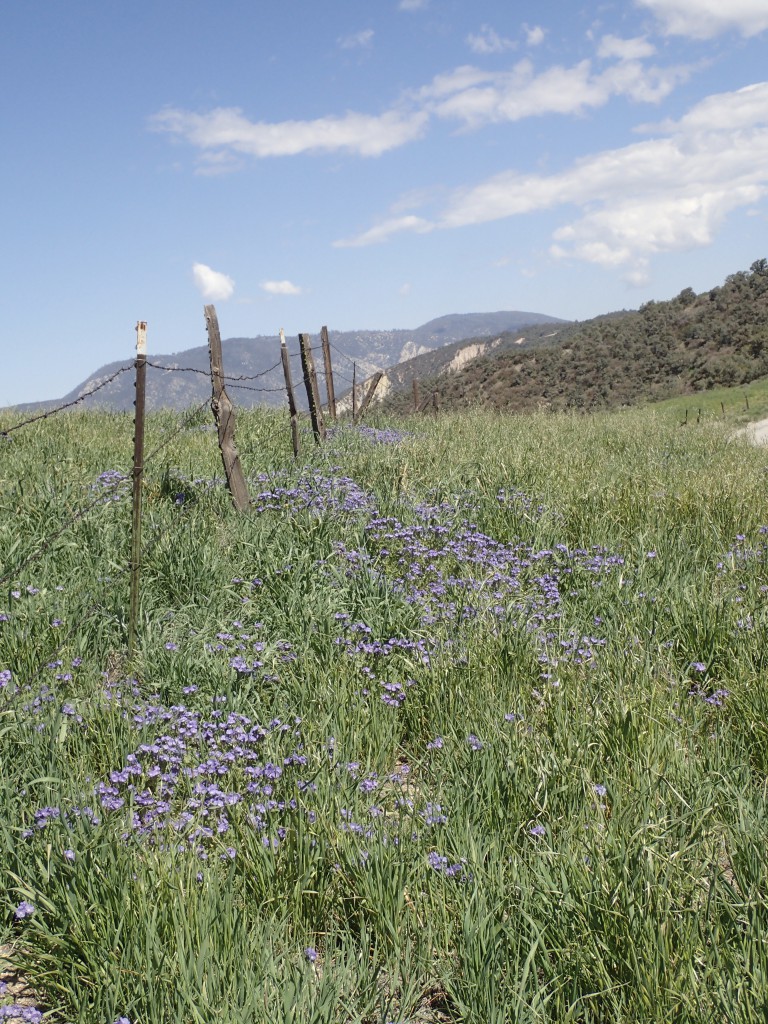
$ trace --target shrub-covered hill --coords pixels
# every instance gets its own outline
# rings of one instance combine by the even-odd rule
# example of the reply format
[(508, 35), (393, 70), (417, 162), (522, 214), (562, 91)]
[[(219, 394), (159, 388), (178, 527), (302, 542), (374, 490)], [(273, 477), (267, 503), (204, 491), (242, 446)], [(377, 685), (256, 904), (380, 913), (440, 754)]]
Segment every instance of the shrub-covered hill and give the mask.
[[(561, 329), (556, 344), (542, 348), (509, 350), (476, 359), (451, 376), (444, 375), (430, 382), (441, 403), (449, 408), (484, 402), (498, 408), (520, 410), (541, 407), (556, 409), (576, 408), (593, 409), (667, 398), (721, 386), (747, 383), (768, 374), (768, 259), (755, 261), (749, 270), (733, 274), (721, 285), (699, 295), (687, 287), (673, 300), (647, 303), (637, 311), (612, 314)], [(408, 395), (392, 396), (388, 404), (407, 404)]]

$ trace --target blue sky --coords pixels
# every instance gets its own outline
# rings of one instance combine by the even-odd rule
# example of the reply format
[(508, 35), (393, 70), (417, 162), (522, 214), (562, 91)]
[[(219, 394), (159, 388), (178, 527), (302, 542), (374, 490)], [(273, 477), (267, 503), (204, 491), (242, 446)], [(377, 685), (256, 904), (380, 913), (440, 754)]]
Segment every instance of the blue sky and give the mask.
[(339, 0), (316, 2), (37, 0), (4, 5), (1, 22), (3, 243), (0, 249), (5, 367), (0, 381), (0, 405), (61, 396), (103, 363), (133, 356), (136, 320), (147, 319), (149, 351), (170, 352), (205, 343), (203, 303), (215, 301), (224, 337), (333, 329), (413, 327), (444, 313), (521, 309), (578, 319), (713, 285), (768, 253), (768, 0), (634, 0), (574, 3), (563, 0)]

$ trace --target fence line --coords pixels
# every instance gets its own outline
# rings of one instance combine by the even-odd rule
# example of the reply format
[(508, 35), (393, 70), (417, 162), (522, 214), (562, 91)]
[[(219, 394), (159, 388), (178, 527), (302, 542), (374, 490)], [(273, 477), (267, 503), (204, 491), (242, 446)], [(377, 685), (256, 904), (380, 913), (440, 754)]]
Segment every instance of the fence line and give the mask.
[[(147, 360), (146, 365), (153, 368), (169, 372), (189, 372), (198, 374), (210, 379), (210, 369), (206, 370), (193, 367), (188, 367), (168, 366)], [(222, 375), (224, 380), (228, 381), (247, 380), (256, 380), (273, 372), (281, 366), (281, 362), (279, 361), (265, 370), (253, 375)]]
[(116, 379), (120, 375), (133, 367), (133, 362), (132, 364), (120, 368), (114, 373), (84, 394), (69, 402), (47, 411), (27, 419), (4, 430), (0, 431), (0, 435), (6, 436), (15, 431), (33, 423), (46, 419), (62, 411), (73, 407), (93, 395)]
[[(40, 538), (36, 546), (0, 578), (0, 587), (19, 577), (22, 572), (41, 560), (61, 537), (99, 506), (114, 503), (111, 494), (102, 492), (72, 514), (52, 532)], [(26, 426), (52, 417), (58, 413), (76, 406), (106, 387), (124, 373), (137, 366), (137, 360), (119, 368), (91, 389), (71, 401), (28, 418), (0, 432), (0, 436), (5, 436)], [(278, 386), (258, 386), (237, 382), (256, 381), (272, 373), (280, 367), (282, 358), (274, 365), (256, 374), (220, 374), (220, 380), (228, 382), (230, 387), (262, 394), (285, 393), (285, 384)], [(161, 440), (142, 460), (144, 466), (151, 464), (212, 400), (207, 396), (202, 402), (184, 414), (178, 426), (169, 430)], [(80, 626), (101, 610), (104, 604), (96, 602), (64, 635), (53, 655), (48, 655), (32, 678), (39, 674), (47, 663), (57, 656)], [(170, 366), (144, 359), (143, 364), (164, 372), (196, 373), (209, 378), (211, 372), (194, 367)], [(135, 552), (124, 567), (105, 580), (99, 578), (98, 582), (111, 587), (129, 573), (135, 570)], [(171, 530), (171, 526), (165, 530), (157, 530), (149, 546), (142, 553), (143, 560), (148, 558), (155, 547)], [(373, 379), (360, 411), (364, 411), (372, 396), (381, 373)], [(329, 343), (329, 347), (351, 362), (354, 370), (357, 362), (334, 343)], [(297, 384), (312, 387), (312, 372), (306, 369)], [(305, 342), (305, 353), (324, 352), (323, 347), (313, 347)], [(346, 375), (336, 373), (340, 380), (355, 384)], [(288, 353), (290, 358), (301, 358), (302, 352)], [(76, 597), (88, 588), (84, 587), (74, 593)], [(125, 481), (129, 479), (128, 474), (121, 474)]]

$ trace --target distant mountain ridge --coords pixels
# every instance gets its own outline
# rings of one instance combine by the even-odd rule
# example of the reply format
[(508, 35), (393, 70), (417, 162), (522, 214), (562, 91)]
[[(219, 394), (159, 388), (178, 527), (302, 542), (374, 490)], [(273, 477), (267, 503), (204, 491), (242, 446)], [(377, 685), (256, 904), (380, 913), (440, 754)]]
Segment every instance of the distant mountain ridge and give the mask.
[[(336, 390), (341, 395), (351, 384), (353, 364), (357, 363), (357, 379), (360, 384), (374, 372), (479, 335), (488, 337), (530, 325), (551, 325), (565, 322), (554, 317), (526, 311), (500, 311), (489, 313), (451, 314), (439, 317), (414, 329), (339, 331), (329, 330)], [(230, 338), (223, 341), (224, 372), (229, 377), (256, 378), (226, 384), (238, 406), (281, 405), (285, 402), (284, 378), (281, 365), (279, 335), (248, 338)], [(147, 372), (147, 409), (161, 408), (182, 409), (202, 402), (210, 395), (209, 358), (207, 344), (169, 354), (150, 354), (147, 361), (169, 369), (149, 366)], [(112, 411), (132, 410), (135, 396), (133, 374), (124, 372), (89, 398), (89, 393), (122, 367), (131, 367), (133, 358), (103, 365), (61, 399), (19, 404), (13, 408), (26, 412), (38, 411), (81, 398), (77, 408), (100, 408)], [(297, 338), (288, 338), (295, 381), (301, 377)], [(313, 347), (319, 346), (319, 333), (311, 335)], [(322, 372), (322, 359), (318, 359), (318, 371)]]

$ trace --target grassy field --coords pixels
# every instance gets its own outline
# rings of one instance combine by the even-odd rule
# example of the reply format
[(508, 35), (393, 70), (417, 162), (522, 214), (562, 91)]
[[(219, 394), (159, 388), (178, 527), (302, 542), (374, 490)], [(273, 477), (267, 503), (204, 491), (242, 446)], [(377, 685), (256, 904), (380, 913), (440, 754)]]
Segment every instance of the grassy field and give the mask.
[(721, 420), (727, 426), (745, 426), (750, 422), (768, 417), (768, 379), (762, 378), (743, 386), (715, 388), (657, 403), (652, 408), (653, 413), (662, 417), (669, 417), (671, 423), (683, 424), (687, 420), (687, 425), (694, 426), (703, 421)]
[(126, 661), (132, 422), (122, 415), (65, 414), (0, 438), (0, 941), (6, 960), (0, 1017), (79, 1024), (232, 1024), (592, 1022), (760, 1022), (768, 1018), (768, 451), (751, 447), (712, 417), (685, 431), (668, 409), (589, 417), (470, 414), (338, 430), (322, 449), (304, 437), (306, 461), (294, 466), (286, 416), (256, 411), (238, 419), (238, 444), (254, 502), (247, 515), (235, 514), (223, 485), (215, 437), (204, 415), (173, 436), (179, 418), (150, 416), (146, 473), (141, 614), (136, 658)]

